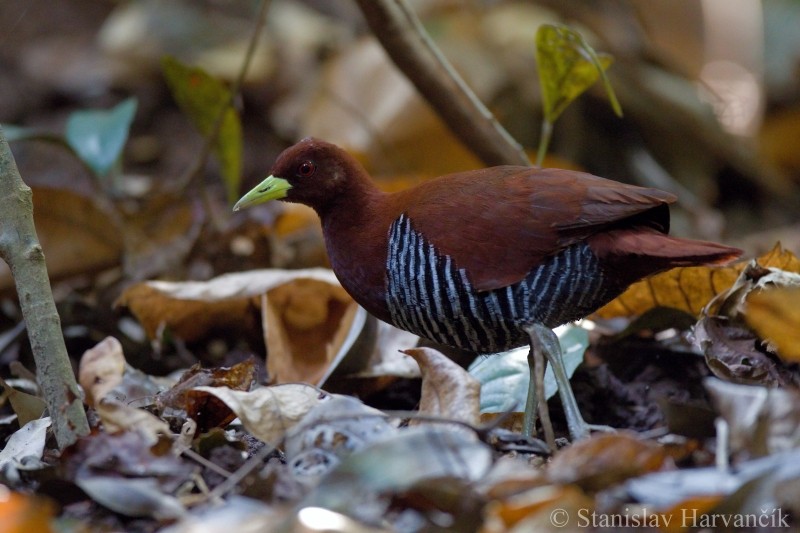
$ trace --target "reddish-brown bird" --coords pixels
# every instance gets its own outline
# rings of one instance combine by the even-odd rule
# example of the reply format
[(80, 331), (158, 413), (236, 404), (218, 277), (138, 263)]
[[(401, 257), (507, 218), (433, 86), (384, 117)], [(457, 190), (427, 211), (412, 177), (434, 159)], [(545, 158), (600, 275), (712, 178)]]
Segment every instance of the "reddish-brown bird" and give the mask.
[[(722, 245), (668, 236), (669, 224), (668, 204), (677, 198), (664, 191), (619, 183), (581, 172), (511, 166), (501, 166), (443, 176), (402, 192), (386, 193), (378, 189), (366, 171), (354, 158), (333, 144), (308, 137), (280, 154), (269, 177), (239, 200), (234, 210), (277, 198), (313, 207), (320, 216), (331, 266), (343, 286), (361, 306), (380, 319), (437, 342), (481, 354), (499, 352), (531, 343), (530, 362), (543, 354), (553, 364), (572, 437), (584, 436), (590, 427), (581, 418), (561, 362), (557, 341), (550, 328), (585, 317), (620, 294), (632, 282), (672, 267), (726, 262), (740, 256), (740, 250)], [(535, 396), (529, 394), (526, 416), (526, 429), (531, 429)]]

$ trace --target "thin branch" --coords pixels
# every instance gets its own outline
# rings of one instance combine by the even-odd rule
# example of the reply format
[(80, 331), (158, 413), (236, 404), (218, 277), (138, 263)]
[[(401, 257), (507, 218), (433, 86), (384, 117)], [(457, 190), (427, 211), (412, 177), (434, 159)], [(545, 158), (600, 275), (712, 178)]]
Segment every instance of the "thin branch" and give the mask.
[(356, 0), (373, 33), (397, 66), (412, 82), (457, 137), (488, 166), (508, 164), (531, 166), (530, 161), (522, 148), (479, 100), (442, 54), (427, 34), (421, 23), (405, 0)]
[(43, 252), (38, 240), (33, 217), (32, 191), (22, 180), (8, 144), (0, 126), (0, 257), (9, 265), (14, 280), (37, 369), (37, 377), (53, 423), (54, 432), (59, 448), (63, 449), (89, 433), (89, 427), (62, 333), (60, 320), (52, 294)]

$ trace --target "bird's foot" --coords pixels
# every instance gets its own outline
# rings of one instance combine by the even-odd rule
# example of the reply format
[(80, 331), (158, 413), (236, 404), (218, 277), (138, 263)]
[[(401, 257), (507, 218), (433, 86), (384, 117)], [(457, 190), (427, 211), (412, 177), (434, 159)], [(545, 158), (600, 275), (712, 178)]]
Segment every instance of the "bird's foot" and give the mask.
[(590, 424), (581, 420), (576, 424), (569, 424), (569, 429), (570, 435), (573, 440), (581, 440), (590, 437), (592, 432), (615, 433), (617, 430), (611, 426), (594, 424)]

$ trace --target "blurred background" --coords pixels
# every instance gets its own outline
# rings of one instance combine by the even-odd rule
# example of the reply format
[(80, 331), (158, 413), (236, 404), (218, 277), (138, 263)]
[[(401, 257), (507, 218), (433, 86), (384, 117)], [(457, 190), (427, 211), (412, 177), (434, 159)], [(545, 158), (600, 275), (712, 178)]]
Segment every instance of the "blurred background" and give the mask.
[[(161, 58), (168, 54), (230, 83), (237, 79), (261, 3), (250, 0), (182, 1), (6, 0), (0, 3), (0, 123), (61, 135), (71, 113), (85, 109), (108, 109), (134, 95), (139, 102), (114, 182), (101, 183), (64, 147), (34, 139), (11, 143), (23, 179), (34, 188), (36, 224), (44, 247), (70, 350), (75, 355), (112, 332), (122, 339), (130, 358), (143, 347), (144, 334), (136, 322), (109, 311), (124, 288), (144, 279), (204, 280), (226, 272), (269, 267), (306, 267), (326, 264), (315, 217), (301, 207), (278, 205), (232, 214), (216, 159), (202, 167), (201, 180), (183, 180), (203, 149), (204, 139), (176, 104), (162, 74)], [(780, 242), (797, 253), (800, 246), (800, 2), (795, 0), (529, 0), (417, 0), (410, 2), (438, 46), (507, 129), (533, 156), (539, 139), (541, 104), (534, 49), (536, 29), (543, 23), (565, 23), (582, 32), (595, 49), (615, 56), (608, 73), (625, 115), (614, 116), (600, 83), (570, 106), (557, 123), (547, 165), (582, 169), (608, 178), (670, 190), (681, 198), (673, 211), (673, 233), (742, 245), (753, 256)], [(401, 188), (433, 176), (483, 166), (453, 136), (392, 63), (367, 28), (355, 3), (347, 0), (273, 0), (237, 105), (243, 125), (242, 192), (262, 180), (280, 150), (309, 134), (350, 149), (387, 188)], [(10, 273), (0, 264), (0, 332), (14, 332), (19, 320)], [(11, 343), (0, 346), (0, 367), (19, 357)]]

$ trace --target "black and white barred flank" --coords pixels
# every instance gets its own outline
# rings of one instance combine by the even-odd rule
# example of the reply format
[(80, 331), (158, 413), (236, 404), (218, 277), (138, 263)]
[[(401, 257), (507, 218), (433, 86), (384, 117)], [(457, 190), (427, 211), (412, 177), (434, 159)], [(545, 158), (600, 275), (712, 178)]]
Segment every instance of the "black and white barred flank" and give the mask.
[(520, 327), (534, 322), (552, 327), (584, 317), (614, 296), (604, 283), (603, 272), (596, 257), (586, 243), (579, 243), (569, 246), (560, 253), (534, 269), (520, 282), (503, 288), (487, 291), (478, 291), (473, 288), (464, 269), (457, 268), (450, 256), (440, 254), (413, 226), (407, 216), (401, 215), (391, 226), (386, 266), (388, 281), (386, 298), (392, 321), (399, 327), (440, 343), (479, 353), (495, 353), (527, 344), (529, 338)]

